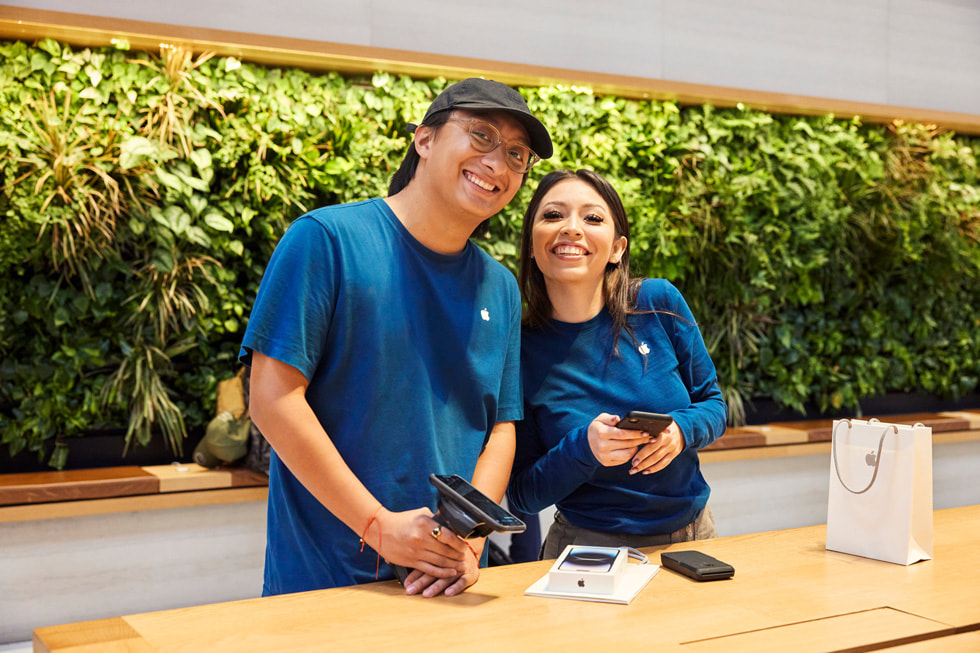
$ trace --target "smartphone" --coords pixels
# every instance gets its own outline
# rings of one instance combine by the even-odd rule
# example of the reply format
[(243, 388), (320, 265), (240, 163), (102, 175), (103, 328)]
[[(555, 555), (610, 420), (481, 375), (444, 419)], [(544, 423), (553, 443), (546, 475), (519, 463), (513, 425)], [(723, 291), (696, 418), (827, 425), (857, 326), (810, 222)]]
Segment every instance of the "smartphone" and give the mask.
[(491, 532), (523, 532), (527, 525), (474, 487), (460, 476), (431, 474), (430, 481), (440, 492), (439, 515), (456, 534), (463, 538), (487, 536)]
[(617, 423), (616, 428), (634, 430), (645, 431), (655, 438), (658, 435), (673, 422), (673, 418), (667, 414), (652, 413), (640, 411), (631, 411)]
[(699, 551), (692, 550), (661, 552), (661, 565), (698, 581), (718, 580), (731, 578), (734, 574), (734, 568), (728, 564)]

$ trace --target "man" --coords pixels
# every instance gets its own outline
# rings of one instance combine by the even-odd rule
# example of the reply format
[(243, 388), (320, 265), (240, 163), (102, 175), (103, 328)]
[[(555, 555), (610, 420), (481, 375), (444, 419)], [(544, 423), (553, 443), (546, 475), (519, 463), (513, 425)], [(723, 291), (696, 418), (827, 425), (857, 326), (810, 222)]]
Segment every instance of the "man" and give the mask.
[(243, 342), (241, 360), (251, 367), (250, 414), (274, 449), (271, 463), (264, 595), (346, 585), (393, 577), (388, 562), (415, 570), (404, 580), (407, 594), (456, 595), (477, 580), (483, 540), (473, 547), (430, 519), (437, 495), (427, 480), (430, 473), (458, 473), (494, 500), (501, 500), (510, 474), (514, 449), (514, 421), (522, 416), (519, 370), (520, 298), (513, 275), (468, 240), (476, 227), (502, 209), (514, 197), (537, 158), (553, 154), (549, 134), (516, 91), (493, 80), (468, 79), (446, 88), (429, 107), (387, 198), (318, 209), (296, 220), (280, 241), (263, 278)]

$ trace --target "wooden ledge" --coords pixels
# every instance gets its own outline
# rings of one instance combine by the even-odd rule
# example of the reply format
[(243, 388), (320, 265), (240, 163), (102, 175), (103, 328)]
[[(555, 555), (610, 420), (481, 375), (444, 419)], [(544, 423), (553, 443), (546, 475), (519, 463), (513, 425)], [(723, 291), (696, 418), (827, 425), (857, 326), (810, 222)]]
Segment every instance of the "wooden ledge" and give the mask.
[(192, 463), (141, 467), (125, 466), (65, 471), (49, 471), (32, 473), (0, 474), (0, 522), (33, 520), (59, 517), (236, 502), (265, 500), (267, 493), (268, 478), (264, 474), (240, 467), (224, 467), (211, 470)]
[(261, 486), (140, 495), (99, 499), (4, 506), (0, 507), (0, 524), (10, 522), (38, 521), (50, 519), (154, 510), (255, 502), (266, 502), (268, 495), (268, 487)]
[[(744, 459), (804, 455), (829, 452), (834, 419), (820, 419), (791, 422), (778, 422), (762, 425), (753, 425), (729, 428), (723, 436), (700, 452), (704, 462)], [(883, 422), (910, 424), (921, 423), (932, 428), (934, 443), (959, 441), (980, 440), (980, 409), (932, 413), (917, 413), (890, 415), (872, 415), (861, 417), (866, 420), (875, 417)]]
[(5, 474), (0, 475), (0, 505), (28, 504), (156, 493), (160, 490), (157, 478), (137, 466), (121, 466), (96, 469)]
[(125, 466), (78, 470), (7, 474), (0, 475), (0, 506), (43, 503), (212, 489), (263, 486), (267, 485), (268, 479), (265, 475), (245, 468), (235, 467), (208, 469), (194, 463), (139, 467)]
[[(0, 474), (0, 523), (85, 515), (266, 500), (268, 492), (268, 476), (242, 467), (205, 468), (193, 463), (153, 466), (124, 466), (95, 469), (8, 474)], [(829, 453), (833, 420), (826, 419), (734, 427), (700, 453), (703, 463)], [(973, 441), (980, 440), (980, 408), (975, 410), (876, 416), (883, 422), (910, 424), (920, 422), (932, 428), (934, 443)]]

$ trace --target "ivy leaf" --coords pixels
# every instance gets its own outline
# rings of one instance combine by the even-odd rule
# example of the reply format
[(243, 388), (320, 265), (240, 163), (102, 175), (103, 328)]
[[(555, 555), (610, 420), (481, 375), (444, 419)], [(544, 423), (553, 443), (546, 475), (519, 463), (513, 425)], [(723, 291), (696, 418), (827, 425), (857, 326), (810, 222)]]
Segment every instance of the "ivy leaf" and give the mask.
[(326, 162), (325, 167), (326, 172), (331, 175), (342, 175), (348, 173), (354, 168), (354, 164), (348, 160), (342, 157), (335, 157)]
[(216, 231), (230, 233), (234, 231), (234, 226), (233, 222), (224, 216), (217, 212), (212, 212), (205, 214), (204, 218), (205, 224), (210, 228)]
[(209, 150), (201, 148), (191, 152), (189, 157), (201, 174), (201, 178), (205, 181), (210, 181), (214, 173), (212, 163), (212, 156)]
[(139, 136), (133, 136), (124, 139), (120, 146), (119, 164), (123, 170), (127, 170), (138, 167), (146, 161), (152, 159), (155, 155), (157, 151), (157, 147), (147, 138)]
[(156, 176), (164, 186), (165, 186), (181, 193), (187, 192), (188, 188), (180, 176), (171, 173), (159, 167), (155, 172)]

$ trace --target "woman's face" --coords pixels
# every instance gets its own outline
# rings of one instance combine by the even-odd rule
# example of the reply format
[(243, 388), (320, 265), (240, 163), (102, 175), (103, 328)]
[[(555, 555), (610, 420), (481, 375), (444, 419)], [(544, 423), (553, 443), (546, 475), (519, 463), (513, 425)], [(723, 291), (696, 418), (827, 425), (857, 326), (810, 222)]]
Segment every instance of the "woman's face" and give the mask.
[(579, 179), (568, 179), (558, 183), (545, 194), (535, 214), (531, 235), (532, 255), (550, 291), (555, 285), (576, 284), (591, 287), (601, 293), (606, 264), (619, 262), (627, 246), (626, 236), (617, 236), (613, 216), (608, 206), (599, 193), (588, 183)]

